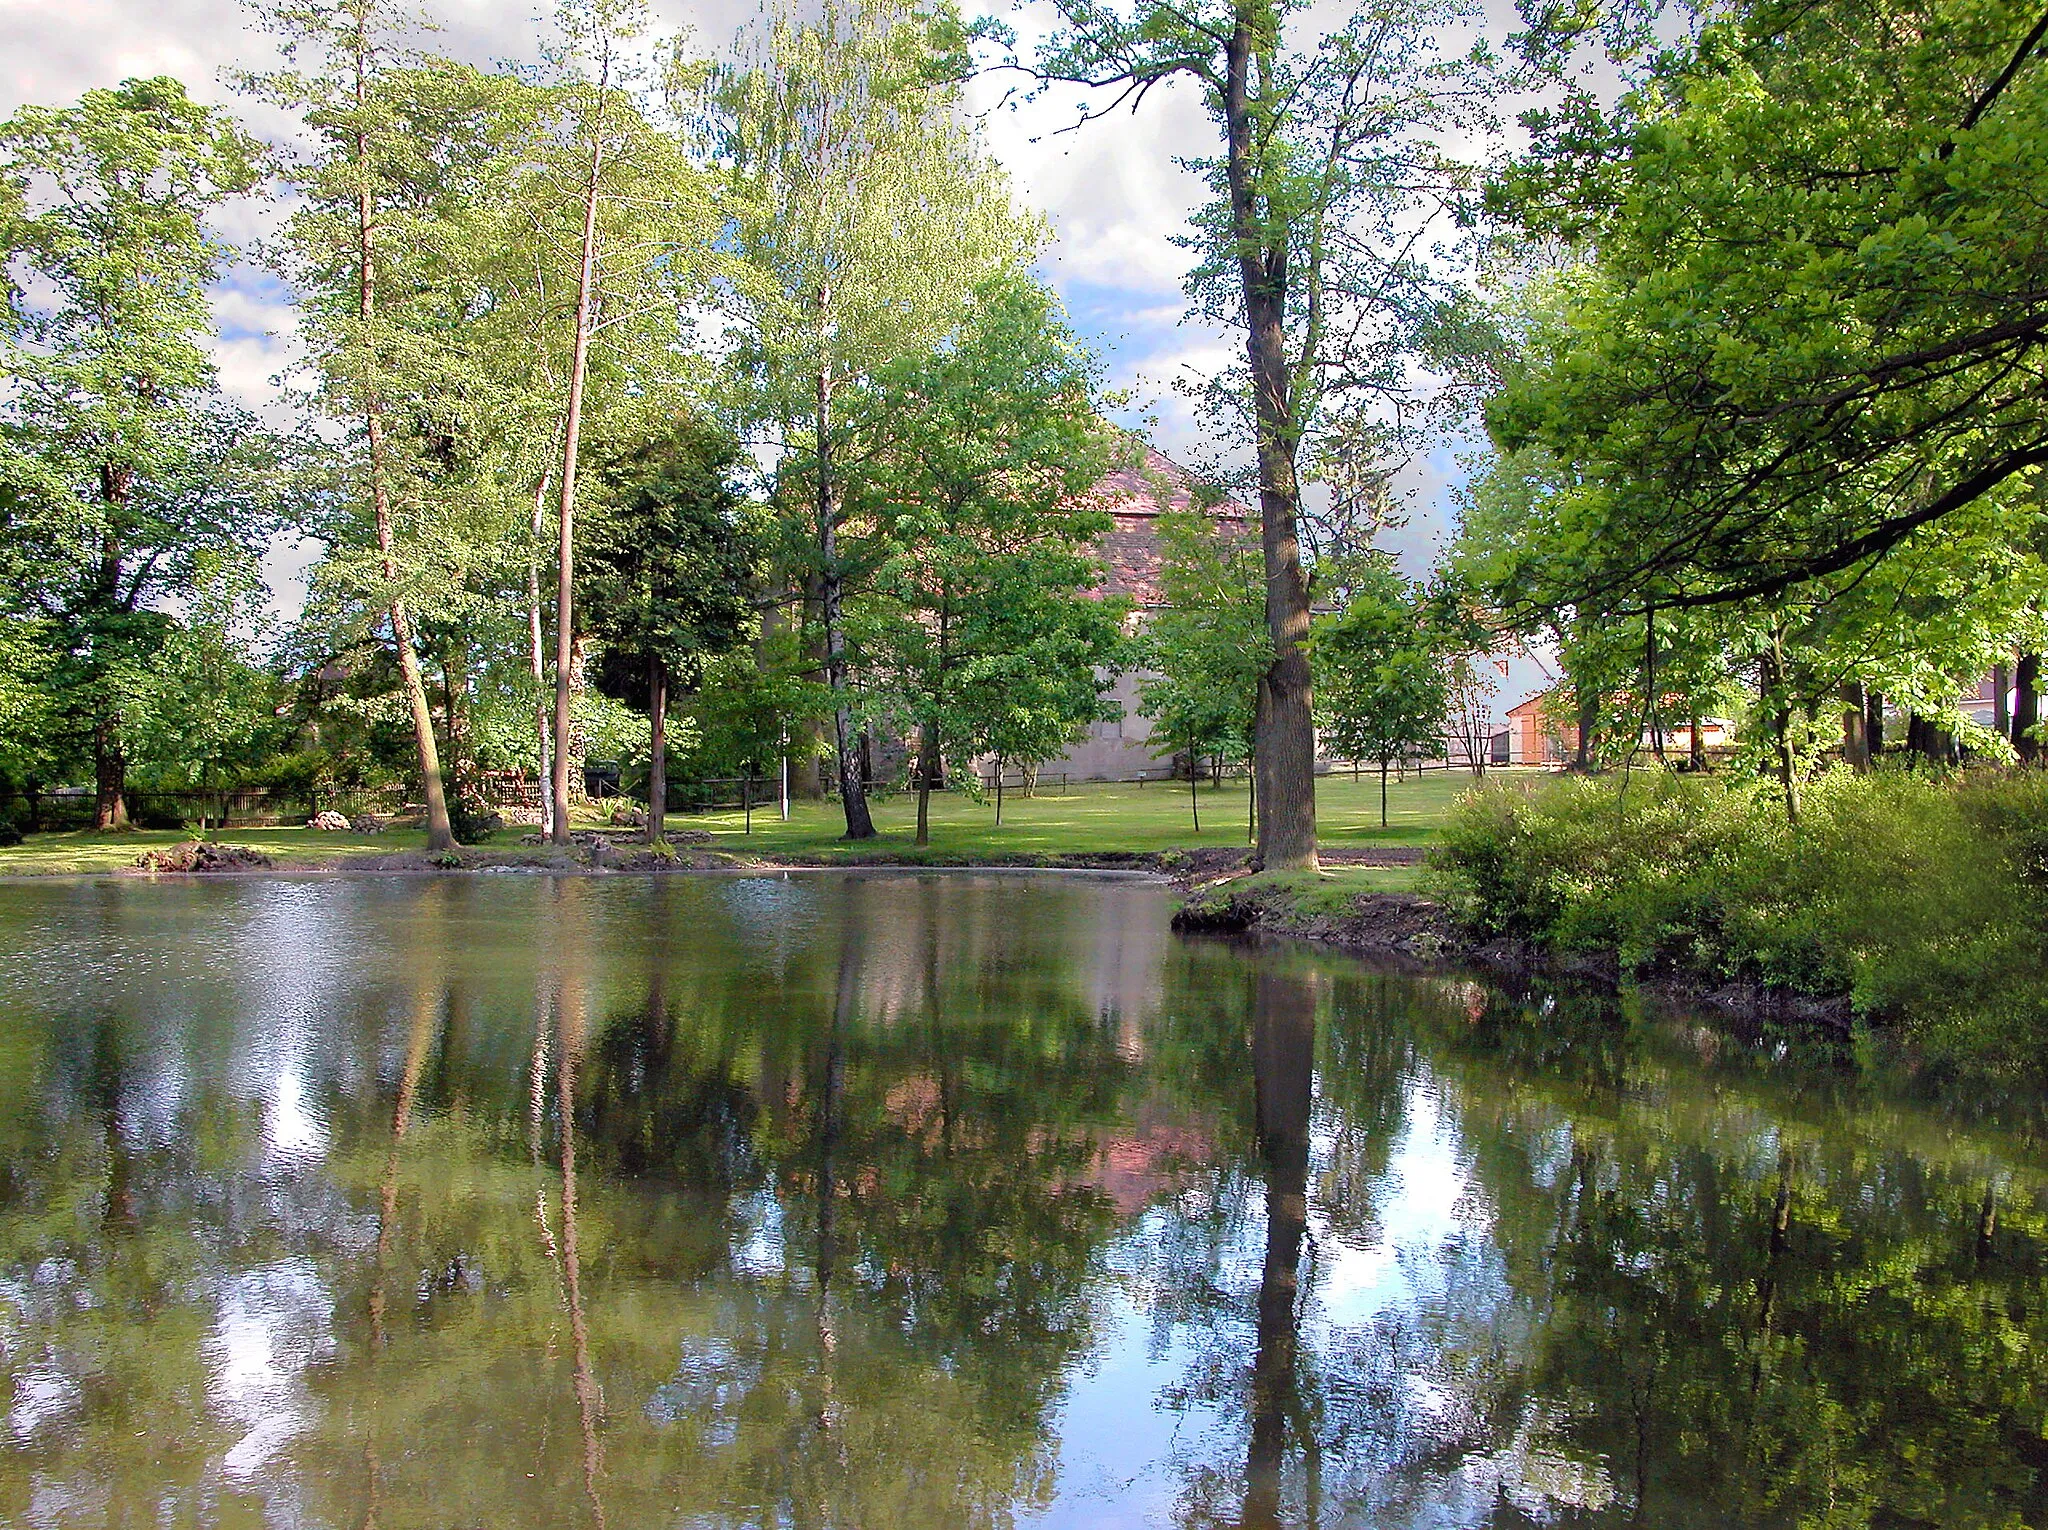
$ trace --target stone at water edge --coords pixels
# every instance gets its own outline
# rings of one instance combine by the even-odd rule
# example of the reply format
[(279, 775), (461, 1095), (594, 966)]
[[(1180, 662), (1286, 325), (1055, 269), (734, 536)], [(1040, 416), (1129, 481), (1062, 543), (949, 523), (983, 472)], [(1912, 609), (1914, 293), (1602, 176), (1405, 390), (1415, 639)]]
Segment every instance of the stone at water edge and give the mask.
[(331, 810), (323, 810), (307, 821), (306, 828), (324, 832), (349, 832), (351, 828), (350, 820), (341, 813)]
[(269, 868), (275, 865), (271, 857), (254, 849), (211, 842), (188, 841), (158, 849), (147, 850), (137, 857), (136, 866), (145, 871), (184, 872), (232, 871)]

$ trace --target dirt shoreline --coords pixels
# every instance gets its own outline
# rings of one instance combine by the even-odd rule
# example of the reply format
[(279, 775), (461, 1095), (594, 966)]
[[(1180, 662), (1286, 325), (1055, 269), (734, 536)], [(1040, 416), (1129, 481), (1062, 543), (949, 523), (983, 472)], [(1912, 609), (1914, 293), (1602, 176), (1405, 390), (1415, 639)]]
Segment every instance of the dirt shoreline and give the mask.
[(1308, 913), (1284, 889), (1269, 887), (1236, 888), (1224, 881), (1196, 888), (1172, 919), (1176, 932), (1239, 938), (1307, 941), (1382, 960), (1443, 972), (1482, 970), (1506, 977), (1591, 982), (1614, 989), (1628, 988), (1662, 1008), (1709, 1011), (1727, 1020), (1779, 1022), (1846, 1036), (1854, 1017), (1848, 995), (1818, 996), (1678, 971), (1646, 976), (1623, 974), (1617, 953), (1559, 959), (1524, 941), (1483, 937), (1462, 925), (1444, 904), (1418, 893), (1370, 892), (1355, 894), (1341, 913)]
[[(831, 855), (752, 854), (742, 849), (713, 848), (709, 840), (673, 840), (665, 851), (649, 848), (635, 831), (580, 831), (575, 845), (468, 846), (440, 854), (410, 849), (382, 854), (356, 853), (339, 860), (273, 853), (227, 842), (187, 842), (144, 853), (135, 864), (96, 871), (25, 874), (0, 880), (40, 880), (48, 876), (113, 876), (117, 877), (384, 874), (443, 874), (520, 873), (660, 875), (710, 871), (908, 869), (1117, 871), (1169, 878), (1186, 887), (1228, 876), (1249, 866), (1250, 851), (1242, 848), (1144, 851), (1023, 852), (993, 855), (926, 851), (913, 848), (848, 849)], [(1325, 854), (1327, 864), (1405, 866), (1419, 863), (1427, 852), (1414, 847), (1344, 848)]]

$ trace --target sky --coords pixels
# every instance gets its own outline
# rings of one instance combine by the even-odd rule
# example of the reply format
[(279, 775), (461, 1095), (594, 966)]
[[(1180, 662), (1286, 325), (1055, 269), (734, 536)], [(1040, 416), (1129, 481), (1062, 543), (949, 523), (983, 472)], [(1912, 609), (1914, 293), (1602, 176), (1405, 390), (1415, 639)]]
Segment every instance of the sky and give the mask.
[[(1216, 135), (1192, 87), (1174, 85), (1151, 93), (1141, 111), (1062, 133), (1075, 114), (1072, 95), (1010, 109), (1000, 106), (1015, 78), (977, 81), (988, 149), (1008, 170), (1017, 199), (1047, 215), (1055, 237), (1041, 264), (1079, 331), (1101, 351), (1113, 386), (1132, 391), (1130, 422), (1156, 417), (1152, 439), (1170, 457), (1198, 464), (1215, 456), (1174, 381), (1212, 372), (1240, 342), (1223, 332), (1186, 321), (1181, 282), (1189, 254), (1172, 242), (1203, 195), (1198, 179), (1174, 163), (1177, 156), (1209, 152)], [(241, 0), (0, 0), (0, 112), (27, 102), (55, 105), (132, 75), (173, 74), (202, 100), (234, 104), (255, 132), (280, 137), (290, 128), (229, 88), (223, 70), (264, 67), (275, 54)], [(276, 377), (292, 364), (291, 312), (283, 289), (251, 266), (232, 271), (216, 297), (219, 371), (224, 389), (261, 413), (277, 399)], [(435, 0), (436, 50), (476, 63), (533, 59), (546, 14), (542, 6), (481, 0)], [(1418, 574), (1448, 523), (1461, 446), (1449, 441), (1419, 456), (1400, 476), (1413, 519), (1393, 540), (1405, 563)], [(722, 50), (759, 11), (752, 0), (653, 0), (662, 23), (690, 31), (703, 52)], [(312, 549), (279, 547), (265, 565), (284, 610), (296, 608), (296, 578)], [(253, 204), (233, 211), (221, 229), (232, 240), (248, 240), (276, 210)], [(1027, 8), (1005, 16), (1028, 37), (1036, 14)]]

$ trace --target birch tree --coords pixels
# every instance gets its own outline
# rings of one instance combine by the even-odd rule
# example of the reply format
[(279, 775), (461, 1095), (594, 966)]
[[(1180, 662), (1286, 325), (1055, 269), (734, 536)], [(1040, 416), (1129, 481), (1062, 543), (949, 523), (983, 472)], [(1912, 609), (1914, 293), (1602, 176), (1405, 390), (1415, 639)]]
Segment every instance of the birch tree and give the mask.
[(573, 675), (576, 654), (575, 529), (580, 459), (593, 408), (619, 432), (621, 412), (640, 418), (643, 438), (661, 433), (656, 421), (677, 399), (676, 389), (693, 368), (692, 323), (717, 280), (738, 275), (714, 248), (731, 206), (687, 153), (677, 125), (657, 120), (652, 76), (641, 48), (649, 17), (643, 0), (573, 0), (556, 14), (560, 39), (547, 58), (553, 96), (530, 169), (508, 200), (511, 216), (524, 223), (519, 247), (531, 251), (532, 283), (526, 294), (537, 321), (537, 359), (554, 356), (562, 383), (555, 439), (556, 578), (550, 832), (555, 843), (568, 844)]
[(786, 474), (807, 487), (814, 591), (833, 709), (836, 764), (848, 838), (874, 836), (859, 763), (858, 724), (849, 668), (843, 603), (864, 562), (849, 554), (846, 483), (856, 451), (840, 418), (843, 397), (891, 359), (928, 348), (955, 326), (975, 288), (1000, 269), (1029, 260), (1041, 238), (1036, 224), (1012, 212), (1001, 171), (983, 157), (960, 111), (966, 35), (950, 9), (922, 10), (884, 0), (831, 0), (815, 22), (778, 16), (755, 36), (748, 54), (722, 81), (718, 99), (723, 156), (755, 197), (741, 234), (748, 254), (766, 278), (768, 290), (751, 314), (756, 416), (778, 428)]

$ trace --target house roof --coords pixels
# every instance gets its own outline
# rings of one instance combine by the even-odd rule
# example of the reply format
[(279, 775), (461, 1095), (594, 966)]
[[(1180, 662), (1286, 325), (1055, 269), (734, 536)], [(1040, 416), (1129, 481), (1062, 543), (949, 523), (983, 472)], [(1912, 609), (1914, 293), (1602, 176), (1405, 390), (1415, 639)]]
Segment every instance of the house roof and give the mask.
[[(1106, 475), (1088, 492), (1089, 505), (1110, 515), (1114, 524), (1096, 543), (1106, 574), (1093, 593), (1099, 596), (1123, 595), (1143, 607), (1163, 604), (1158, 586), (1159, 560), (1153, 521), (1167, 511), (1187, 512), (1202, 508), (1195, 475), (1148, 444), (1139, 462)], [(1237, 500), (1225, 498), (1207, 508), (1213, 519), (1240, 530), (1252, 521), (1252, 513)]]

